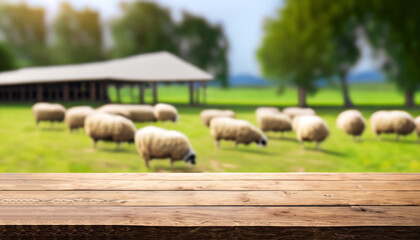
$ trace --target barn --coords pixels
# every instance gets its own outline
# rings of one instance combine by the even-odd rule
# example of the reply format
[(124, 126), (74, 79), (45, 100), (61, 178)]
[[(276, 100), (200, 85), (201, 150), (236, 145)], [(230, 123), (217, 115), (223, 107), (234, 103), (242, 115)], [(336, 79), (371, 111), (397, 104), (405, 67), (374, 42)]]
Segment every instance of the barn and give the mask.
[(109, 86), (114, 86), (117, 91), (117, 101), (119, 102), (121, 98), (119, 93), (122, 86), (138, 87), (139, 95), (138, 103), (144, 103), (145, 89), (151, 87), (153, 94), (153, 103), (158, 102), (158, 85), (164, 83), (184, 83), (189, 85), (189, 99), (190, 104), (199, 104), (200, 100), (200, 89), (203, 93), (203, 101), (205, 101), (205, 96), (207, 83), (214, 78), (209, 74), (189, 63), (168, 52), (158, 52), (154, 53), (142, 54), (124, 58), (100, 62), (80, 64), (25, 68), (13, 71), (4, 72), (0, 73), (0, 101), (4, 102), (29, 101), (76, 101), (80, 100), (97, 101), (110, 101), (107, 90)]

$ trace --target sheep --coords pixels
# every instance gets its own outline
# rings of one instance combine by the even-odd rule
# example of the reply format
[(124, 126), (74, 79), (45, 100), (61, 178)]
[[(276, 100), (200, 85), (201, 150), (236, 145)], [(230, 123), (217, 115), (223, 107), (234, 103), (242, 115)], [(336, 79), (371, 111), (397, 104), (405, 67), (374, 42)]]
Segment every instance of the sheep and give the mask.
[(41, 121), (48, 121), (52, 124), (55, 122), (61, 122), (64, 120), (66, 108), (59, 104), (43, 103), (42, 101), (41, 103), (37, 103), (32, 107), (32, 111), (36, 120), (36, 123), (38, 126)]
[(189, 139), (182, 133), (177, 131), (170, 130), (166, 130), (161, 128), (152, 126), (148, 126), (143, 128), (136, 132), (135, 137), (135, 143), (138, 153), (141, 155), (145, 162), (146, 167), (149, 168), (149, 161), (153, 159), (165, 159), (169, 158), (172, 166), (173, 166), (174, 161), (183, 160), (188, 163), (195, 165), (196, 161), (196, 155), (194, 151), (191, 146)]
[(280, 113), (280, 110), (278, 108), (272, 107), (260, 107), (256, 109), (256, 116), (258, 117), (259, 114), (264, 113)]
[(154, 110), (153, 106), (147, 105), (124, 105), (128, 112), (129, 116), (130, 119), (135, 122), (154, 122), (156, 121), (156, 117), (154, 115)]
[(126, 118), (130, 119), (130, 113), (128, 109), (121, 104), (107, 104), (98, 108), (97, 111), (110, 114), (122, 116)]
[(294, 119), (293, 126), (296, 132), (297, 138), (300, 143), (302, 147), (304, 147), (303, 142), (306, 141), (310, 142), (315, 141), (316, 143), (316, 149), (320, 149), (320, 143), (328, 137), (329, 133), (329, 128), (327, 124), (323, 119), (318, 116), (307, 115), (305, 116), (299, 116)]
[(101, 140), (104, 141), (112, 141), (117, 143), (117, 149), (120, 149), (120, 142), (126, 142), (133, 143), (136, 129), (134, 123), (130, 120), (122, 116), (99, 112), (96, 112), (86, 117), (85, 122), (85, 131), (92, 140), (96, 149), (97, 145), (97, 142)]
[(209, 127), (212, 119), (218, 117), (224, 117), (235, 118), (235, 114), (233, 111), (229, 110), (228, 110), (208, 109), (207, 110), (203, 110), (200, 114), (201, 121), (202, 121), (205, 126)]
[(416, 126), (414, 120), (410, 114), (404, 111), (394, 110), (392, 111), (378, 111), (374, 113), (371, 117), (370, 122), (371, 128), (374, 133), (377, 134), (379, 140), (381, 140), (381, 134), (390, 133), (396, 133), (396, 140), (398, 141), (400, 135), (407, 135), (411, 133), (415, 130)]
[(170, 121), (177, 122), (179, 118), (179, 116), (177, 110), (174, 106), (167, 104), (160, 103), (154, 106), (154, 114), (156, 119), (160, 121)]
[(352, 135), (354, 140), (356, 136), (357, 137), (362, 135), (366, 126), (366, 122), (363, 116), (360, 111), (356, 110), (348, 110), (341, 112), (338, 117), (336, 123), (338, 128), (343, 131), (350, 135)]
[(257, 116), (257, 120), (259, 128), (264, 132), (270, 131), (277, 132), (281, 132), (282, 134), (287, 131), (291, 131), (292, 129), (292, 122), (289, 116), (285, 114), (281, 113), (260, 112)]
[(78, 107), (73, 107), (67, 110), (65, 114), (65, 121), (70, 131), (76, 130), (79, 128), (83, 128), (84, 126), (84, 122), (86, 117), (91, 114), (95, 111), (92, 107), (88, 106), (76, 106)]
[(219, 141), (222, 140), (235, 141), (235, 147), (240, 143), (247, 145), (253, 142), (257, 143), (260, 146), (266, 146), (268, 142), (267, 138), (262, 131), (247, 121), (223, 117), (213, 119), (210, 123), (210, 132), (215, 142), (216, 147), (219, 147)]
[(420, 142), (420, 116), (419, 116), (417, 117), (416, 117), (414, 121), (415, 121), (416, 127), (416, 131)]
[(283, 109), (283, 113), (288, 115), (291, 119), (295, 118), (297, 116), (312, 115), (316, 115), (315, 111), (311, 108), (307, 108), (293, 107), (288, 107)]

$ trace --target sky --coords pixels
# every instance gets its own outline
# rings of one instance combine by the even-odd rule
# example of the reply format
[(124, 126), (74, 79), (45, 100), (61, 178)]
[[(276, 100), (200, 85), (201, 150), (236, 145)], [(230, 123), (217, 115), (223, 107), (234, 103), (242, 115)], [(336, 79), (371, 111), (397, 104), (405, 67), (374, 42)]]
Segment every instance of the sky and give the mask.
[[(266, 18), (276, 16), (276, 11), (284, 5), (283, 0), (156, 0), (154, 1), (172, 10), (172, 15), (176, 21), (180, 19), (182, 11), (185, 10), (197, 15), (201, 15), (208, 19), (211, 23), (224, 25), (223, 26), (230, 42), (229, 58), (231, 75), (245, 74), (260, 75), (260, 71), (256, 56), (256, 52), (262, 40), (264, 22)], [(95, 9), (100, 12), (103, 25), (107, 27), (107, 22), (120, 14), (119, 4), (121, 0), (66, 0), (70, 3), (77, 9), (81, 9), (87, 7)], [(62, 0), (9, 0), (9, 2), (26, 2), (33, 6), (44, 6), (47, 10), (47, 22), (51, 22), (55, 18)], [(362, 72), (374, 68), (378, 63), (370, 60), (369, 56), (371, 52), (363, 38), (360, 42), (360, 47), (362, 50), (362, 57), (353, 69), (353, 72)], [(104, 31), (106, 45), (112, 45), (109, 29)], [(131, 0), (124, 0), (127, 2), (133, 1)]]

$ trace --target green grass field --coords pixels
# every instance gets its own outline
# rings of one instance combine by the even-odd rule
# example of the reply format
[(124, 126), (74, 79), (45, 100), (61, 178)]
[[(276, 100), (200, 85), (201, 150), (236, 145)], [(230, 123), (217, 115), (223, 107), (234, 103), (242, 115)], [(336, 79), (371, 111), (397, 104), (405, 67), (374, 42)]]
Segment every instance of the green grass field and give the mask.
[[(363, 142), (353, 142), (351, 138), (338, 130), (335, 125), (336, 118), (342, 108), (333, 106), (341, 103), (340, 93), (333, 89), (326, 89), (315, 96), (309, 98), (309, 104), (321, 105), (314, 109), (329, 123), (331, 135), (322, 145), (322, 151), (314, 150), (314, 144), (306, 144), (307, 149), (302, 149), (296, 140), (293, 132), (287, 133), (282, 140), (279, 134), (269, 133), (269, 145), (261, 149), (254, 144), (248, 146), (240, 145), (235, 149), (233, 142), (221, 142), (221, 149), (215, 149), (209, 130), (200, 121), (199, 112), (206, 107), (192, 107), (177, 104), (181, 120), (177, 123), (159, 123), (153, 124), (164, 128), (179, 130), (189, 137), (197, 154), (197, 165), (191, 167), (182, 162), (177, 162), (172, 169), (168, 160), (152, 160), (150, 172), (297, 172), (420, 172), (420, 145), (414, 133), (396, 143), (394, 135), (385, 136), (383, 141), (378, 141), (368, 128), (363, 137)], [(0, 104), (0, 172), (148, 172), (134, 145), (123, 144), (121, 150), (116, 150), (115, 144), (100, 142), (97, 150), (93, 149), (91, 141), (81, 129), (78, 133), (70, 133), (63, 124), (56, 124), (52, 129), (49, 123), (43, 123), (37, 130), (31, 111), (31, 104)], [(277, 96), (274, 89), (268, 88), (223, 90), (210, 87), (208, 94), (209, 107), (231, 108), (237, 113), (237, 118), (248, 120), (255, 124), (256, 122), (254, 111), (258, 105), (277, 105), (282, 106), (296, 104), (294, 91), (287, 92), (281, 96)], [(373, 112), (382, 107), (376, 106), (382, 102), (391, 105), (403, 104), (403, 97), (392, 89), (376, 88), (354, 89), (352, 95), (356, 103), (374, 106), (360, 107), (365, 117), (369, 117)], [(177, 103), (187, 102), (187, 88), (179, 87), (162, 87), (159, 91), (159, 100)], [(420, 109), (409, 109), (410, 113), (414, 116), (420, 115)], [(124, 93), (124, 100), (129, 101), (129, 94)], [(85, 104), (87, 103), (69, 103), (65, 106)], [(135, 124), (139, 128), (149, 124)]]

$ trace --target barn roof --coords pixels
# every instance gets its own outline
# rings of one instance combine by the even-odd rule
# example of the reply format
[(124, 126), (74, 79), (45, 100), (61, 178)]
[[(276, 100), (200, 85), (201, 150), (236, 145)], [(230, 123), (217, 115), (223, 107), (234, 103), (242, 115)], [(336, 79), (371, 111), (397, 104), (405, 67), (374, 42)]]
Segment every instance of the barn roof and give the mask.
[(0, 73), (0, 85), (30, 84), (37, 83), (52, 83), (72, 81), (85, 81), (108, 80), (130, 82), (175, 82), (198, 81), (209, 81), (213, 79), (211, 75), (191, 64), (168, 52), (159, 52), (155, 53), (142, 54), (124, 58), (100, 62), (80, 64), (25, 68), (13, 71), (4, 72)]

